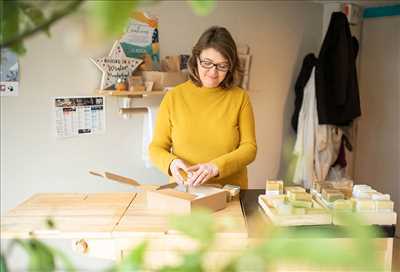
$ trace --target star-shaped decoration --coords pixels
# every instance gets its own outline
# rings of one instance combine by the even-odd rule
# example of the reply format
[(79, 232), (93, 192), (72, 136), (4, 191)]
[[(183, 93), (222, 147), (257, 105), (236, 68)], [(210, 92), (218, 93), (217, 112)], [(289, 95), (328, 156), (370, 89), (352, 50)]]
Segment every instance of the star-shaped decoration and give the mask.
[(101, 89), (103, 90), (115, 88), (115, 84), (117, 83), (117, 79), (122, 77), (127, 79), (143, 61), (142, 59), (131, 58), (126, 56), (120, 44), (118, 39), (114, 44), (108, 56), (95, 59), (90, 58), (103, 73), (101, 83)]

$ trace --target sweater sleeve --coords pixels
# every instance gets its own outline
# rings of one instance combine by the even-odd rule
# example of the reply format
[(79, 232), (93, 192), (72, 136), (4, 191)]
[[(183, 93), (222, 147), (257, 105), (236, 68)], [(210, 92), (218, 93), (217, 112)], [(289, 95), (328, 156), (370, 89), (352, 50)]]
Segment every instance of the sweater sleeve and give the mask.
[(149, 153), (151, 161), (163, 172), (167, 175), (171, 175), (169, 169), (170, 163), (178, 157), (171, 153), (172, 140), (171, 139), (171, 121), (170, 117), (172, 105), (171, 106), (172, 101), (169, 93), (167, 93), (163, 99), (160, 105), (158, 113), (156, 122), (155, 129), (152, 141), (149, 146)]
[(214, 159), (210, 162), (216, 164), (219, 170), (219, 174), (218, 178), (223, 178), (231, 175), (239, 171), (249, 164), (254, 160), (256, 156), (257, 148), (255, 134), (255, 124), (253, 112), (251, 104), (248, 96), (246, 93), (244, 101), (239, 113), (238, 120), (240, 138), (240, 142), (238, 148), (231, 152)]

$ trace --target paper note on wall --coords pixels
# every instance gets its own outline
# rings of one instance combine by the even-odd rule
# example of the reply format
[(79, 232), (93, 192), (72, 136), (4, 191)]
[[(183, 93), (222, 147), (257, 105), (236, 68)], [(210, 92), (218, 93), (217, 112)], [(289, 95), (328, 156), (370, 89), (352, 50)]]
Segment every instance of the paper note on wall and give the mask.
[(103, 96), (79, 96), (77, 97), (56, 97), (53, 101), (55, 116), (56, 137), (68, 137), (91, 134), (104, 133), (105, 131), (105, 100)]
[(155, 16), (151, 16), (146, 13), (137, 11), (133, 13), (129, 22), (126, 30), (121, 39), (121, 45), (127, 57), (142, 59), (145, 63), (139, 67), (143, 70), (158, 70), (160, 65), (159, 45), (158, 24), (158, 20)]

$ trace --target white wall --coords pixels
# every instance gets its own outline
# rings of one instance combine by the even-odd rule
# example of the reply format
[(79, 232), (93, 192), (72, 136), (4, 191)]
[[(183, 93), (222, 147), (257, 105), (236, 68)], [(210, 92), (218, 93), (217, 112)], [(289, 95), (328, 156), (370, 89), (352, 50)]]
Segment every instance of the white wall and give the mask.
[[(81, 21), (75, 17), (70, 17), (55, 25), (51, 30), (51, 39), (41, 34), (26, 42), (28, 54), (20, 58), (20, 92), (18, 97), (1, 97), (1, 214), (37, 192), (84, 192), (107, 191), (130, 191), (129, 187), (111, 183), (88, 174), (89, 169), (108, 170), (135, 178), (143, 182), (163, 183), (167, 180), (158, 170), (145, 168), (141, 160), (143, 115), (136, 115), (127, 121), (118, 114), (118, 99), (107, 97), (106, 133), (102, 135), (76, 137), (67, 139), (55, 139), (51, 96), (93, 95), (100, 82), (100, 72), (88, 58), (107, 54), (114, 41), (79, 48), (77, 40), (83, 31)], [(250, 187), (263, 187), (266, 178), (282, 178), (286, 176), (293, 137), (290, 126), (290, 119), (293, 109), (294, 94), (293, 87), (304, 55), (310, 52), (317, 52), (320, 44), (322, 21), (322, 6), (316, 3), (244, 1), (218, 2), (218, 7), (208, 17), (196, 17), (185, 1), (170, 1), (143, 8), (159, 16), (160, 20), (160, 42), (162, 55), (189, 53), (196, 40), (205, 29), (212, 25), (226, 26), (238, 42), (249, 44), (253, 59), (250, 77), (250, 94), (255, 111), (258, 146), (258, 154), (255, 162), (249, 166)]]
[(378, 190), (390, 194), (395, 203), (395, 208), (399, 213), (400, 207), (400, 143), (400, 66), (400, 16), (365, 19), (363, 25), (362, 41), (360, 49), (360, 76), (359, 80), (362, 114), (358, 123), (357, 150), (355, 162), (355, 180), (359, 183), (369, 184)]

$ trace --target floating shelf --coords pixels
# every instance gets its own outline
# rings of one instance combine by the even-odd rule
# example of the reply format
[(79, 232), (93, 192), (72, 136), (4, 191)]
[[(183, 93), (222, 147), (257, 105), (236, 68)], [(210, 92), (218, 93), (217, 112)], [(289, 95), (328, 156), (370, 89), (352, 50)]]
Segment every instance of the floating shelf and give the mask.
[(167, 92), (165, 91), (159, 90), (147, 92), (146, 91), (142, 92), (126, 91), (106, 90), (97, 90), (97, 93), (101, 95), (109, 96), (126, 97), (139, 97), (137, 98), (152, 96), (162, 96)]

